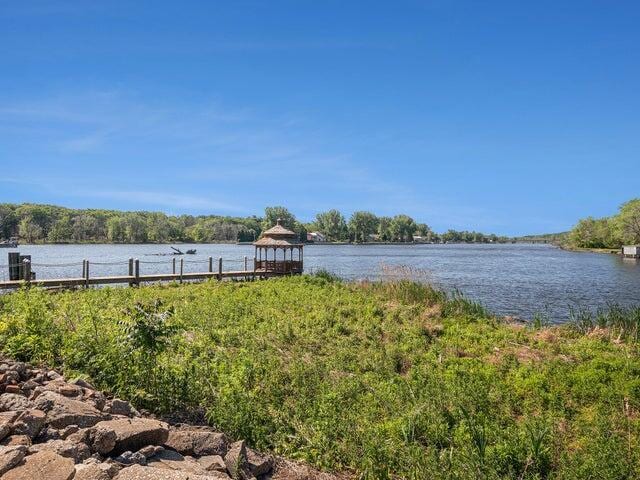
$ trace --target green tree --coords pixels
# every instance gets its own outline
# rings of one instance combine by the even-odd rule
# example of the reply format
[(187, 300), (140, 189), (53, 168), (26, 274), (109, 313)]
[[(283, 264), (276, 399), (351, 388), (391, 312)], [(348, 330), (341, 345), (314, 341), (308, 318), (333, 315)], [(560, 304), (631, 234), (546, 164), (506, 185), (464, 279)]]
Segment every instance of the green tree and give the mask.
[(98, 222), (94, 216), (87, 214), (82, 214), (72, 218), (72, 236), (74, 241), (79, 242), (84, 242), (90, 240), (96, 240), (97, 238)]
[(344, 217), (338, 210), (334, 209), (321, 213), (316, 215), (316, 228), (326, 236), (327, 240), (332, 241), (342, 241), (348, 238), (348, 228)]
[(594, 219), (593, 217), (589, 217), (580, 220), (570, 233), (569, 238), (570, 243), (574, 246), (584, 248), (615, 248), (620, 242), (615, 233), (614, 223), (611, 219), (607, 218)]
[(276, 225), (278, 219), (280, 219), (282, 226), (291, 230), (295, 230), (296, 224), (296, 217), (286, 208), (281, 206), (265, 207), (265, 215), (262, 224), (262, 229), (266, 230)]
[(369, 235), (376, 233), (378, 226), (378, 219), (373, 213), (365, 211), (357, 211), (352, 214), (348, 225), (350, 233), (354, 241), (359, 243), (363, 243), (369, 241)]
[(623, 242), (629, 244), (640, 244), (640, 199), (636, 198), (624, 203), (620, 208), (619, 214), (615, 220), (616, 227), (619, 238)]
[(392, 219), (391, 217), (384, 216), (378, 218), (378, 235), (380, 241), (389, 242), (393, 240), (393, 234), (391, 229)]
[(15, 209), (13, 205), (7, 204), (0, 204), (0, 238), (8, 238), (15, 235), (17, 231), (19, 221), (15, 213)]
[(67, 213), (65, 213), (53, 224), (47, 236), (48, 241), (56, 243), (67, 242), (72, 239), (73, 229), (73, 225), (71, 215)]
[(127, 242), (132, 243), (143, 243), (147, 241), (146, 220), (140, 213), (134, 213), (127, 216), (125, 220), (125, 237)]
[(107, 221), (107, 237), (110, 242), (119, 243), (123, 243), (126, 238), (126, 223), (124, 219), (118, 215), (110, 217)]
[(33, 243), (41, 238), (43, 234), (42, 228), (30, 217), (25, 217), (20, 221), (19, 226), (19, 234), (21, 238), (25, 239), (27, 243)]
[(415, 221), (409, 216), (401, 214), (394, 216), (391, 222), (390, 228), (394, 242), (408, 242), (413, 241), (413, 234), (416, 229)]

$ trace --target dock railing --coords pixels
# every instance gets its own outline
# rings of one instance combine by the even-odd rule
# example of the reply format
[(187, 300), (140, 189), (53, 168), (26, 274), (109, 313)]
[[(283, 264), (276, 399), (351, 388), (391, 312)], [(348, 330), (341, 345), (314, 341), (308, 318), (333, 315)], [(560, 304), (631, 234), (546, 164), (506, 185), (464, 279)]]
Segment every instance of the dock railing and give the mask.
[[(31, 262), (29, 258), (18, 264), (0, 265), (0, 270), (10, 272), (10, 279), (0, 278), (0, 290), (15, 289), (23, 286), (58, 287), (88, 287), (93, 285), (124, 284), (136, 286), (146, 282), (180, 282), (202, 280), (214, 278), (220, 281), (226, 279), (250, 280), (282, 275), (284, 272), (264, 270), (257, 267), (255, 258), (250, 261), (246, 256), (241, 259), (206, 258), (193, 260), (173, 257), (169, 260), (143, 260), (136, 258), (121, 261), (107, 262), (91, 261), (87, 259), (77, 262), (55, 264)], [(42, 269), (68, 269), (77, 267), (80, 275), (76, 277), (58, 278), (38, 278)], [(122, 267), (123, 275), (92, 275), (94, 267)], [(206, 268), (201, 271), (185, 271), (185, 264), (188, 270), (199, 264)], [(152, 273), (144, 273), (145, 265), (157, 265)], [(157, 271), (159, 265), (166, 265), (167, 272)], [(229, 271), (224, 269), (230, 265)], [(17, 274), (21, 278), (14, 278)]]

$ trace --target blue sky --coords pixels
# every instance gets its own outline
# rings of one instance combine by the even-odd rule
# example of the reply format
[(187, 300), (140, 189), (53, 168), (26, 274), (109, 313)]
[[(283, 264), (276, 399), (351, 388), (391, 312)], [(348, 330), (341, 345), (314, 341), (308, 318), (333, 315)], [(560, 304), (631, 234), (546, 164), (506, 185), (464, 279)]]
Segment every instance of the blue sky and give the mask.
[(285, 205), (305, 221), (320, 211), (335, 207), (347, 214), (365, 208), (381, 215), (407, 213), (440, 231), (453, 227), (512, 235), (567, 230), (579, 217), (611, 215), (623, 201), (640, 195), (638, 174), (640, 138), (640, 3), (632, 1), (514, 1), (400, 0), (392, 2), (325, 1), (141, 2), (0, 1), (0, 202), (50, 202), (66, 206), (156, 210), (174, 213), (260, 214), (266, 205)]

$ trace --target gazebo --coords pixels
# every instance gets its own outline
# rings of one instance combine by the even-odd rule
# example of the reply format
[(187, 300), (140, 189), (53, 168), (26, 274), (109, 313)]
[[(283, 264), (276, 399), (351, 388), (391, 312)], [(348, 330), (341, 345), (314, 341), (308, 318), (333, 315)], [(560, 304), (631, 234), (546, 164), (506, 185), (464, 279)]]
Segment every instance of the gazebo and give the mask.
[(281, 219), (277, 219), (277, 225), (263, 232), (260, 238), (254, 242), (255, 250), (255, 270), (259, 272), (286, 274), (300, 274), (303, 270), (303, 245), (300, 241), (298, 235), (294, 232), (285, 228), (281, 224)]

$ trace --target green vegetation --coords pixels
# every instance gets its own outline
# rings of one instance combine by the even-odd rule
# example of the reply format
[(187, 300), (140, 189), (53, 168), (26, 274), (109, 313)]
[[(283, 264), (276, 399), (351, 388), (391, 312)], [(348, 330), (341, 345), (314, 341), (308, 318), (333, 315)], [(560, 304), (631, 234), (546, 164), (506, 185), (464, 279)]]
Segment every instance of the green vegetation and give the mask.
[(544, 320), (528, 326), (511, 324), (492, 317), (480, 306), (457, 296), (451, 297), (424, 285), (408, 282), (348, 284), (324, 274), (246, 283), (228, 282), (77, 291), (52, 294), (33, 288), (0, 297), (0, 349), (11, 357), (63, 367), (67, 374), (87, 375), (94, 383), (144, 407), (161, 411), (204, 408), (210, 421), (235, 437), (248, 439), (254, 446), (310, 462), (325, 469), (353, 472), (355, 477), (365, 479), (407, 478), (490, 479), (640, 479), (640, 366), (638, 332), (640, 309), (612, 309), (594, 314), (576, 311), (572, 326), (544, 327)]
[(580, 220), (570, 233), (566, 244), (570, 247), (577, 248), (600, 249), (618, 249), (624, 244), (640, 244), (640, 199), (632, 199), (621, 206), (617, 215), (597, 219), (590, 217)]
[(356, 242), (361, 243), (373, 241), (396, 242), (413, 242), (418, 235), (420, 241), (435, 242), (461, 242), (474, 243), (507, 242), (507, 238), (473, 232), (459, 232), (451, 230), (441, 235), (436, 234), (425, 223), (416, 223), (410, 216), (379, 217), (369, 212), (355, 212), (347, 223), (340, 211), (332, 210), (318, 214), (315, 221), (307, 224), (298, 221), (290, 211), (281, 206), (267, 207), (263, 217), (250, 216), (245, 218), (210, 215), (193, 216), (189, 215), (171, 216), (158, 212), (126, 212), (110, 210), (84, 209), (71, 209), (50, 205), (28, 204), (0, 204), (0, 238), (20, 237), (25, 243), (147, 243), (192, 242), (202, 243), (219, 242), (252, 241), (258, 238), (261, 232), (275, 225), (279, 217), (284, 226), (294, 231), (305, 241), (308, 231), (320, 231), (332, 242)]

